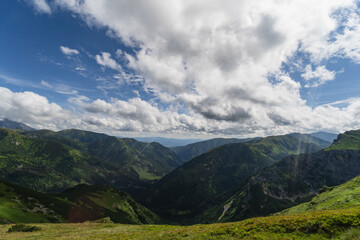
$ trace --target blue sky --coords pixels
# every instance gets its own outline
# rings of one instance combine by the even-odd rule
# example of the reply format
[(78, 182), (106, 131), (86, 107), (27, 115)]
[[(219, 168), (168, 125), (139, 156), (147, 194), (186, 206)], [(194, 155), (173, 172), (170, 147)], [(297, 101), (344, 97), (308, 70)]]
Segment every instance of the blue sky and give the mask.
[(359, 128), (360, 102), (360, 44), (360, 20), (357, 1), (296, 1), (286, 4), (275, 1), (244, 2), (228, 1), (224, 3), (215, 0), (194, 2), (188, 1), (144, 1), (44, 0), (4, 0), (0, 9), (0, 100), (5, 104), (0, 110), (0, 118), (7, 118), (26, 123), (33, 127), (57, 130), (68, 128), (78, 128), (124, 136), (155, 136), (190, 137), (237, 136), (241, 137), (300, 132), (322, 131), (338, 132)]

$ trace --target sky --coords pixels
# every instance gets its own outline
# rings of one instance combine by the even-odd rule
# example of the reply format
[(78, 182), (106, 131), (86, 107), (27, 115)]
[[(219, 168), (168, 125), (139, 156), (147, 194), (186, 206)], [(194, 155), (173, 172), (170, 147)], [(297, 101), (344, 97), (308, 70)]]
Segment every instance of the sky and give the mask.
[(196, 0), (2, 0), (0, 10), (0, 117), (22, 122), (38, 129), (60, 130), (74, 128), (128, 137), (156, 136), (186, 138), (237, 137), (250, 137), (302, 132), (326, 131), (336, 133), (360, 128), (360, 3), (356, 0), (291, 0)]

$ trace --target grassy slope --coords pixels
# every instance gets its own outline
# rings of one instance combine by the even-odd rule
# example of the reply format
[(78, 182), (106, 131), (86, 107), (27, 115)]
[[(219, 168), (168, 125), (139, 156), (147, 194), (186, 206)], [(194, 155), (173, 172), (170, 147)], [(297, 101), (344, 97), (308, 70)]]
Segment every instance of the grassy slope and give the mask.
[(66, 221), (64, 215), (60, 212), (65, 211), (70, 208), (70, 203), (64, 200), (51, 195), (44, 194), (12, 184), (3, 182), (0, 182), (0, 223), (15, 222), (15, 223), (20, 222), (24, 223), (31, 222), (62, 222)]
[(0, 238), (3, 239), (106, 239), (318, 239), (331, 238), (338, 239), (350, 234), (350, 239), (354, 239), (355, 236), (359, 236), (360, 231), (356, 230), (347, 231), (353, 227), (358, 227), (360, 224), (360, 207), (347, 208), (335, 210), (317, 211), (303, 214), (265, 217), (253, 218), (239, 222), (204, 225), (196, 225), (183, 227), (179, 226), (159, 225), (127, 225), (106, 223), (106, 224), (91, 223), (75, 224), (34, 224), (42, 228), (40, 232), (24, 233), (5, 233), (11, 225), (0, 225)]
[(325, 191), (316, 196), (310, 201), (285, 210), (278, 214), (288, 214), (299, 213), (318, 210), (322, 210), (342, 208), (348, 207), (356, 205), (360, 205), (360, 176), (358, 176), (353, 179), (339, 186), (325, 188), (321, 191)]
[(80, 222), (97, 220), (108, 216), (114, 222), (132, 224), (147, 224), (161, 222), (158, 216), (133, 200), (128, 194), (109, 187), (88, 185), (79, 185), (73, 188), (68, 189), (60, 194), (46, 194), (38, 192), (9, 183), (4, 182), (0, 182), (0, 223), (8, 223), (51, 222)]
[(0, 129), (0, 165), (1, 179), (19, 184), (39, 191), (54, 192), (60, 192), (71, 186), (74, 186), (81, 183), (96, 184), (102, 185), (109, 184), (116, 186), (120, 185), (124, 186), (128, 178), (123, 169), (116, 167), (112, 164), (57, 141), (25, 136), (17, 133), (11, 130)]
[[(331, 151), (321, 151), (311, 154), (303, 154), (296, 156), (290, 156), (253, 176), (242, 186), (232, 192), (230, 191), (226, 194), (218, 198), (200, 217), (200, 221), (205, 221), (212, 222), (221, 220), (222, 222), (229, 221), (238, 221), (246, 218), (258, 216), (265, 216), (308, 201), (316, 195), (323, 185), (334, 186), (342, 184), (350, 180), (358, 175), (360, 171), (360, 161), (359, 163), (360, 152), (352, 150), (333, 150)], [(231, 202), (231, 206), (221, 219), (219, 219), (226, 205)]]
[(342, 134), (339, 134), (338, 137), (330, 147), (326, 148), (326, 150), (360, 150), (360, 130), (355, 130), (351, 131), (348, 131)]

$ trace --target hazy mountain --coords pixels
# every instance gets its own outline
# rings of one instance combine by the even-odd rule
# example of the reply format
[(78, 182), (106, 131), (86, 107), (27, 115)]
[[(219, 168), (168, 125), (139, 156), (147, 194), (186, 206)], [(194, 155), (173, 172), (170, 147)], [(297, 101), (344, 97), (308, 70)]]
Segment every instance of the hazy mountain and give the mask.
[(103, 218), (108, 217), (114, 222), (130, 224), (141, 224), (158, 223), (161, 219), (149, 210), (134, 201), (127, 193), (121, 192), (113, 188), (101, 186), (79, 185), (56, 195), (42, 193), (10, 183), (0, 181), (0, 198), (1, 202), (0, 209), (0, 223), (13, 223), (60, 222), (80, 222), (97, 220)]
[(195, 157), (207, 152), (213, 148), (227, 144), (233, 143), (244, 142), (252, 140), (259, 139), (259, 138), (244, 139), (228, 138), (230, 139), (222, 138), (215, 138), (217, 139), (212, 139), (195, 143), (189, 144), (185, 146), (183, 146), (171, 147), (171, 151), (172, 149), (176, 154), (178, 156), (184, 161), (188, 161)]
[(139, 141), (148, 143), (155, 142), (159, 143), (164, 146), (168, 147), (183, 146), (189, 144), (195, 143), (200, 141), (204, 141), (201, 139), (180, 139), (172, 138), (154, 137), (137, 137), (133, 139), (135, 139)]
[(0, 128), (14, 129), (18, 129), (28, 131), (32, 131), (36, 129), (30, 127), (25, 124), (19, 122), (8, 120), (10, 119), (2, 119), (4, 120), (0, 120)]
[(331, 133), (325, 132), (315, 132), (313, 133), (308, 134), (315, 137), (316, 137), (323, 140), (327, 141), (331, 143), (337, 138), (338, 134)]
[(211, 203), (214, 199), (235, 187), (244, 183), (253, 175), (264, 168), (270, 166), (290, 154), (297, 154), (303, 152), (313, 152), (322, 149), (317, 144), (299, 141), (300, 138), (288, 135), (263, 138), (259, 140), (245, 143), (236, 143), (224, 145), (216, 148), (191, 160), (170, 173), (154, 184), (144, 193), (138, 198), (143, 204), (166, 218), (178, 221), (197, 214), (206, 206)]

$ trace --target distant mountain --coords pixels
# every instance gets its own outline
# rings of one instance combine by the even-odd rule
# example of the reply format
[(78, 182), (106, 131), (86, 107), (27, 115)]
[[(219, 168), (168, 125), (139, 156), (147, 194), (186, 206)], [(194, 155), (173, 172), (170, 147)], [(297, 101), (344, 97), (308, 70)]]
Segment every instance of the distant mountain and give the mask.
[[(264, 168), (270, 166), (280, 160), (285, 156), (292, 154), (315, 152), (322, 148), (312, 142), (301, 142), (299, 136), (284, 135), (269, 137), (249, 142), (228, 144), (215, 148), (210, 151), (195, 158), (176, 169), (151, 186), (137, 198), (143, 204), (167, 219), (178, 221), (190, 219), (200, 213), (203, 209), (212, 204), (213, 200), (235, 187), (244, 183), (253, 175)], [(308, 135), (303, 137), (309, 141)], [(323, 141), (319, 140), (314, 139), (314, 141)]]
[(360, 172), (360, 152), (352, 150), (323, 150), (316, 153), (295, 155), (287, 157), (277, 163), (253, 176), (242, 185), (238, 185), (238, 189), (232, 191), (217, 199), (213, 205), (206, 210), (198, 220), (201, 221), (236, 221), (257, 216), (265, 216), (299, 204), (308, 201), (317, 194), (324, 185), (329, 186), (333, 186), (341, 184), (357, 176)]
[(155, 142), (159, 143), (164, 146), (168, 147), (183, 146), (189, 144), (195, 143), (200, 141), (204, 141), (201, 139), (180, 139), (172, 138), (154, 137), (140, 137), (136, 138), (133, 138), (139, 141), (148, 143)]
[(341, 150), (360, 150), (360, 130), (351, 130), (353, 131), (348, 131), (342, 134), (339, 134), (336, 140), (334, 140), (333, 144), (325, 150), (336, 150), (334, 149)]
[(34, 131), (35, 129), (30, 127), (25, 124), (19, 122), (8, 120), (10, 119), (2, 119), (4, 120), (0, 120), (0, 128), (14, 129), (18, 129), (28, 131)]
[(310, 135), (320, 139), (327, 141), (331, 143), (336, 139), (338, 134), (331, 133), (325, 132), (316, 132), (308, 134)]
[(226, 144), (244, 142), (259, 139), (259, 138), (240, 139), (232, 138), (227, 139), (225, 138), (214, 138), (216, 139), (212, 139), (195, 143), (189, 144), (185, 146), (181, 146), (171, 147), (171, 151), (172, 149), (176, 154), (179, 157), (185, 162), (191, 160), (191, 159), (200, 155), (207, 152), (212, 149)]
[[(301, 142), (308, 143), (312, 143), (318, 146), (322, 149), (323, 149), (330, 146), (333, 141), (330, 141), (324, 140), (315, 136), (308, 134), (292, 133), (288, 135), (290, 135), (296, 138)], [(335, 137), (336, 139), (336, 136)]]
[(282, 211), (277, 215), (292, 214), (301, 213), (321, 210), (336, 209), (343, 208), (347, 208), (351, 206), (356, 206), (360, 205), (360, 175), (341, 185), (333, 187), (329, 187), (325, 186), (318, 191), (321, 192), (310, 201), (296, 206)]
[(109, 187), (84, 185), (79, 185), (56, 195), (42, 193), (10, 183), (0, 181), (0, 198), (1, 202), (0, 209), (0, 223), (29, 223), (52, 222), (77, 222), (92, 221), (108, 217), (111, 221), (126, 224), (143, 224), (156, 223), (160, 222), (160, 218), (149, 210), (134, 201), (128, 194)]
[(26, 132), (21, 134), (5, 129), (0, 129), (0, 170), (2, 179), (41, 191), (50, 192), (58, 192), (75, 185), (83, 183), (102, 185), (107, 185), (131, 192), (142, 188), (151, 181), (158, 179), (183, 162), (170, 150), (157, 143), (149, 144), (142, 143), (132, 139), (120, 139), (102, 134), (76, 130), (70, 130), (55, 132), (45, 130)]

